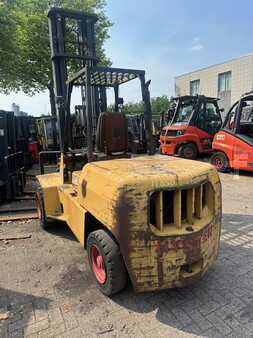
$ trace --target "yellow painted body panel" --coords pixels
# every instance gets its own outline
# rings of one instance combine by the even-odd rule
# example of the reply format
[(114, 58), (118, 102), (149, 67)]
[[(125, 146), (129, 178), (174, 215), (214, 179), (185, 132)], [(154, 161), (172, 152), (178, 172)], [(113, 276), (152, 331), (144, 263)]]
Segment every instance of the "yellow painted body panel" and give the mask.
[[(86, 210), (80, 206), (77, 200), (76, 193), (74, 190), (72, 185), (67, 185), (62, 183), (62, 174), (60, 173), (41, 175), (37, 177), (43, 192), (46, 217), (66, 222), (69, 226), (76, 237), (80, 243), (84, 245), (85, 217)], [(61, 211), (63, 207), (64, 212)]]
[[(62, 185), (56, 186), (55, 178), (50, 189), (44, 182), (46, 175), (38, 177), (44, 193), (46, 214), (50, 216), (50, 211), (55, 210), (56, 214), (51, 216), (57, 217), (60, 202), (63, 206), (63, 217), (82, 244), (85, 240), (85, 213), (88, 212), (98, 220), (113, 233), (118, 242), (128, 271), (134, 287), (138, 291), (145, 291), (187, 285), (200, 277), (217, 257), (219, 244), (221, 221), (221, 191), (219, 177), (215, 169), (209, 164), (159, 155), (153, 156), (142, 156), (129, 159), (119, 159), (88, 163), (81, 172), (73, 172), (72, 185)], [(160, 194), (156, 202), (156, 219), (159, 224), (151, 224), (150, 215), (152, 192), (171, 191), (173, 195), (173, 210), (174, 220), (173, 224), (163, 224), (161, 211), (171, 199), (163, 201)], [(58, 192), (58, 199), (53, 199), (49, 196), (55, 188), (54, 197)], [(205, 194), (206, 202), (202, 196), (205, 187)], [(188, 206), (184, 213), (184, 204)]]
[(61, 215), (61, 211), (60, 202), (59, 198), (58, 187), (62, 185), (62, 181), (60, 173), (52, 173), (54, 174), (50, 174), (37, 176), (37, 178), (43, 191), (44, 199), (44, 204), (46, 215), (50, 215), (59, 216)]
[(72, 185), (62, 185), (59, 189), (59, 195), (61, 204), (62, 203), (63, 207), (65, 220), (66, 222), (69, 226), (76, 237), (83, 246), (84, 244), (85, 220), (85, 216), (86, 210), (79, 205), (76, 194), (74, 190), (73, 189)]

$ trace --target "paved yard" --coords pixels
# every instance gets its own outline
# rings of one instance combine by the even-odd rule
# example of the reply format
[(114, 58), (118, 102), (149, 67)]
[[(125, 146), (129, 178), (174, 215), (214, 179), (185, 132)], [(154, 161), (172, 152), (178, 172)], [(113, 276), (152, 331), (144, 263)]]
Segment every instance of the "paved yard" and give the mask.
[(170, 290), (157, 293), (135, 294), (130, 286), (122, 293), (110, 300), (98, 292), (88, 268), (86, 255), (79, 244), (65, 226), (52, 227), (51, 233), (43, 232), (36, 221), (25, 223), (0, 224), (0, 238), (4, 235), (31, 234), (31, 239), (4, 242), (0, 241), (0, 318), (4, 315), (9, 318), (0, 321), (0, 337), (97, 337), (188, 337), (194, 335), (209, 337), (253, 337), (253, 175), (238, 176), (222, 175), (223, 189), (223, 232), (219, 259), (215, 265), (198, 284), (184, 289)]

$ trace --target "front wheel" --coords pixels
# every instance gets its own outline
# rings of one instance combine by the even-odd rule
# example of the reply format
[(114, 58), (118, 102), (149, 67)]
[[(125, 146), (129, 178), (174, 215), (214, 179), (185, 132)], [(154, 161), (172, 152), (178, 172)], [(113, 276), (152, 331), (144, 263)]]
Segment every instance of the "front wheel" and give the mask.
[(178, 155), (181, 157), (188, 159), (194, 160), (196, 159), (198, 154), (198, 150), (195, 144), (191, 143), (186, 143), (188, 144), (181, 145), (178, 150)]
[(87, 243), (87, 247), (89, 263), (91, 269), (94, 277), (98, 285), (101, 292), (106, 295), (110, 296), (119, 292), (125, 287), (127, 279), (127, 274), (124, 262), (118, 245), (109, 233), (103, 230), (98, 230), (93, 232), (88, 236)]
[(225, 172), (229, 171), (229, 161), (226, 155), (222, 152), (215, 152), (211, 157), (210, 161), (213, 166), (219, 171), (221, 172)]

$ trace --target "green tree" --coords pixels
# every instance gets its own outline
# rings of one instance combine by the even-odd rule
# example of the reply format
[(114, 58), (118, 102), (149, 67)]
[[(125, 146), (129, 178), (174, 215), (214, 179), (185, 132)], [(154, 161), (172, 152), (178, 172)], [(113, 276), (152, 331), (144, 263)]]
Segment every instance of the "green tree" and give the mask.
[(139, 114), (144, 112), (144, 106), (142, 101), (140, 102), (134, 102), (136, 103), (132, 102), (126, 103), (123, 108), (123, 112), (125, 113), (132, 114)]
[(91, 13), (95, 13), (100, 17), (96, 27), (97, 33), (97, 54), (100, 59), (102, 64), (107, 65), (111, 63), (107, 58), (103, 46), (106, 39), (109, 38), (108, 31), (111, 23), (105, 14), (104, 8), (106, 4), (106, 0), (4, 0), (0, 1), (0, 67), (1, 72), (0, 81), (0, 91), (4, 92), (17, 91), (22, 91), (30, 95), (48, 89), (52, 99), (53, 92), (52, 87), (52, 73), (50, 55), (47, 12), (53, 6), (81, 10)]
[[(164, 95), (160, 96), (159, 96), (151, 98), (151, 108), (153, 113), (158, 113), (167, 112), (168, 109), (170, 104), (170, 100), (168, 96)], [(123, 107), (123, 112), (129, 114), (139, 114), (144, 112), (144, 106), (142, 101), (138, 102), (132, 102), (126, 103)], [(112, 104), (109, 108), (109, 110), (113, 110), (114, 108)]]
[(151, 99), (152, 112), (157, 113), (166, 112), (168, 110), (169, 106), (169, 104), (170, 100), (168, 96), (164, 95), (156, 97), (155, 97)]
[(2, 92), (6, 93), (10, 90), (14, 90), (17, 86), (17, 80), (16, 75), (14, 69), (15, 65), (15, 61), (14, 57), (16, 53), (16, 23), (13, 17), (9, 12), (7, 7), (0, 1), (0, 87)]

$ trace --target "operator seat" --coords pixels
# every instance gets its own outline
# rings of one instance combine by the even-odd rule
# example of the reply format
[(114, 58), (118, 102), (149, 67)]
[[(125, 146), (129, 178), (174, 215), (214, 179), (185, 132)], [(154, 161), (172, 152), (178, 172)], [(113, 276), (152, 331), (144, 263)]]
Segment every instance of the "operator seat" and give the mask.
[(96, 139), (96, 145), (98, 151), (107, 155), (111, 155), (121, 153), (125, 154), (128, 149), (128, 124), (127, 119), (124, 114), (120, 113), (109, 112), (105, 112), (100, 114), (98, 121)]

